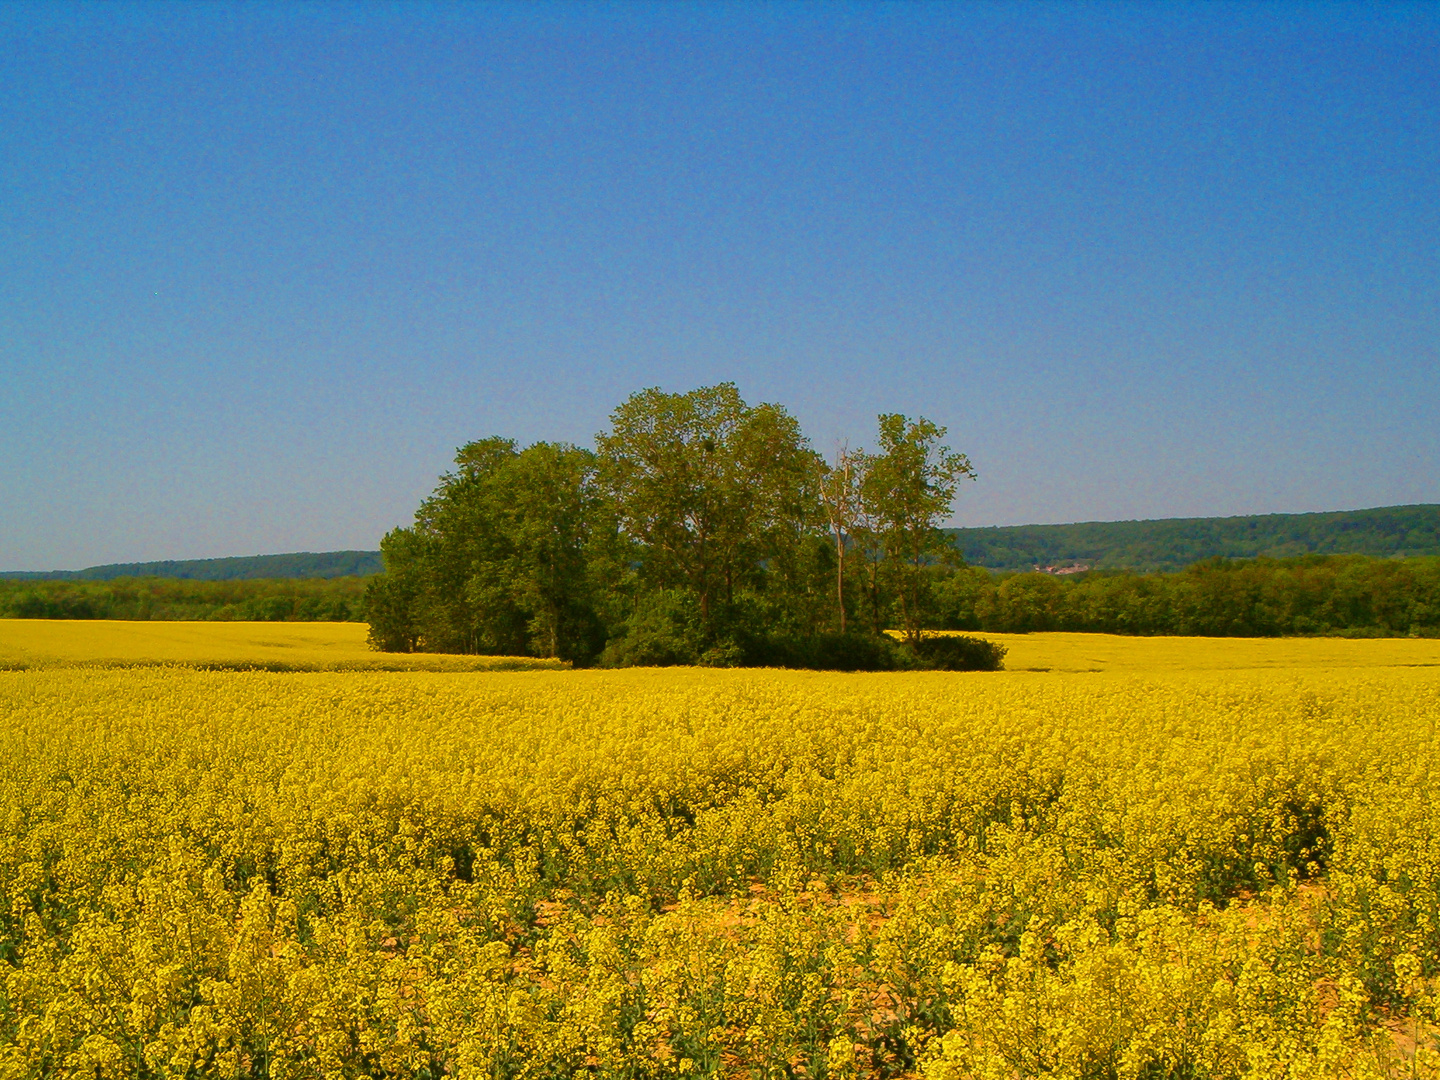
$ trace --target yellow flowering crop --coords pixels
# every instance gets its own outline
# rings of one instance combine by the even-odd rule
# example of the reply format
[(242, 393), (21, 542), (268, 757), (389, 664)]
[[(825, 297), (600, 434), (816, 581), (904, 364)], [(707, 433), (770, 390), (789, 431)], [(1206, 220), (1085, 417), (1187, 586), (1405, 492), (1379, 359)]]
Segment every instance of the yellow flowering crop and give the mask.
[(150, 666), (72, 666), (126, 658), (115, 638), (78, 657), (82, 629), (46, 643), (5, 624), (0, 643), (50, 660), (0, 672), (0, 1077), (827, 1077), (924, 1075), (939, 1078), (1433, 1077), (1440, 948), (1440, 668), (1436, 642), (1150, 642), (1073, 635), (1011, 639), (1010, 672), (869, 674), (694, 670), (462, 672), (202, 670), (242, 662), (246, 638), (189, 642), (191, 667), (151, 642), (130, 651)]
[(557, 669), (567, 666), (558, 661), (531, 658), (379, 653), (367, 646), (365, 624), (326, 622), (227, 622), (0, 619), (0, 669), (66, 666), (127, 667), (165, 664), (218, 669), (298, 671), (412, 670), (453, 671)]

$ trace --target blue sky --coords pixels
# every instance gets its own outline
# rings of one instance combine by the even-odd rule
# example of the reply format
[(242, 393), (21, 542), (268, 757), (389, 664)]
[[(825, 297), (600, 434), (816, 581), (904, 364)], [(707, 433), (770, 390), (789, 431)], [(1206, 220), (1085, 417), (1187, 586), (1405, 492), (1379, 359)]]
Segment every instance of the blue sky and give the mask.
[(899, 411), (944, 423), (981, 474), (958, 502), (955, 522), (970, 525), (1324, 510), (1440, 500), (1440, 5), (1096, 4), (47, 5), (0, 5), (0, 570), (49, 569), (114, 561), (375, 547), (384, 530), (407, 521), (461, 442), (492, 434), (588, 443), (630, 391), (735, 381), (747, 399), (788, 405), (821, 451), (871, 441), (876, 412)]

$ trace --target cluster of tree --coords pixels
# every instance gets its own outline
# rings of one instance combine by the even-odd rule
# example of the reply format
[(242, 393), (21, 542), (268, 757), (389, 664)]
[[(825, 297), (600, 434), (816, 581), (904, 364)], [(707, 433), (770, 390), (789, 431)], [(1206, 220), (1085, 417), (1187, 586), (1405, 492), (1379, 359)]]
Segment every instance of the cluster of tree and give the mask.
[[(677, 395), (652, 388), (636, 393), (613, 412), (610, 429), (596, 437), (596, 451), (545, 441), (525, 448), (498, 436), (467, 444), (408, 528), (395, 529), (381, 542), (386, 572), (372, 580), (366, 596), (372, 641), (379, 649), (554, 656), (584, 664), (769, 664), (845, 668), (999, 666), (993, 647), (923, 638), (937, 567), (955, 554), (937, 526), (949, 516), (960, 481), (975, 474), (967, 458), (940, 444), (946, 430), (925, 419), (881, 415), (876, 452), (846, 451), (829, 464), (811, 449), (796, 420), (778, 404), (748, 405), (729, 383)], [(907, 646), (899, 649), (883, 632), (893, 625), (904, 629)]]
[(361, 621), (366, 580), (356, 577), (321, 579), (248, 579), (221, 581), (202, 581), (156, 577), (99, 581), (0, 580), (0, 617), (78, 619), (266, 621)]
[(1356, 636), (1440, 636), (1440, 557), (1381, 559), (1360, 555), (1313, 555), (1282, 559), (1206, 560), (1177, 573), (1148, 574), (1099, 572), (1062, 577), (1040, 573), (995, 575), (981, 568), (935, 568), (930, 595), (935, 605), (930, 615), (935, 625), (993, 632), (1072, 631), (1149, 635), (1262, 636), (1326, 634)]
[(1290, 557), (1307, 554), (1364, 554), (1378, 557), (1440, 555), (1440, 505), (1412, 505), (1339, 512), (1188, 519), (1176, 519), (955, 529), (948, 532), (968, 563), (996, 570), (1027, 571), (1036, 566), (1082, 563), (1095, 568), (1171, 572), (1210, 558)]

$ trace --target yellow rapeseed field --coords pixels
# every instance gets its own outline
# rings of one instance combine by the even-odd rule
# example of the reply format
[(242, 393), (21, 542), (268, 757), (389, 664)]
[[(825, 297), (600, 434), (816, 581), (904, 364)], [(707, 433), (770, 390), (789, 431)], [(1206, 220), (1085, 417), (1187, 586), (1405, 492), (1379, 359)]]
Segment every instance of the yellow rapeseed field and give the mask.
[(566, 666), (554, 660), (377, 653), (367, 645), (365, 624), (336, 622), (198, 622), (0, 619), (0, 669), (67, 666), (128, 667), (165, 664), (217, 669), (300, 671), (409, 670), (452, 671), (543, 669)]
[(305, 636), (339, 627), (32, 623), (0, 625), (0, 852), (0, 1077), (882, 1077), (987, 1078), (1434, 1077), (1440, 944), (1440, 643), (1417, 641), (1231, 641), (1051, 635), (1011, 638), (1007, 672), (846, 675), (779, 671), (253, 671), (291, 648), (306, 665), (343, 666), (344, 647)]

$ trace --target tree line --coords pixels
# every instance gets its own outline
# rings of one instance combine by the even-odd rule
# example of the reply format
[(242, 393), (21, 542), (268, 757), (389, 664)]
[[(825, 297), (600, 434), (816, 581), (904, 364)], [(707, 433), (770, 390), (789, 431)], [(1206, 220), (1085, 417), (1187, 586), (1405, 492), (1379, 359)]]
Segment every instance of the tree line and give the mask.
[(1384, 559), (1361, 555), (1309, 555), (1289, 558), (1209, 559), (1175, 573), (1094, 572), (1063, 577), (1040, 573), (997, 575), (981, 568), (935, 568), (931, 591), (934, 626), (996, 632), (1078, 631), (1138, 635), (1255, 636), (1318, 635), (1371, 636), (1440, 636), (1440, 557)]
[(321, 579), (258, 579), (207, 581), (153, 577), (96, 581), (0, 580), (0, 618), (249, 621), (362, 621), (366, 580), (356, 577)]
[[(679, 393), (642, 389), (614, 410), (594, 449), (541, 441), (523, 448), (510, 438), (493, 437), (466, 444), (409, 526), (391, 531), (380, 544), (386, 571), (372, 580), (365, 597), (372, 641), (379, 649), (555, 656), (581, 664), (779, 664), (829, 667), (998, 666), (999, 652), (984, 642), (925, 639), (922, 631), (933, 621), (936, 570), (956, 560), (938, 525), (949, 517), (960, 484), (976, 474), (968, 458), (941, 443), (946, 429), (926, 419), (882, 413), (874, 452), (847, 449), (828, 462), (813, 450), (795, 418), (779, 404), (748, 405), (731, 383)], [(906, 646), (898, 649), (884, 631), (901, 628)]]

